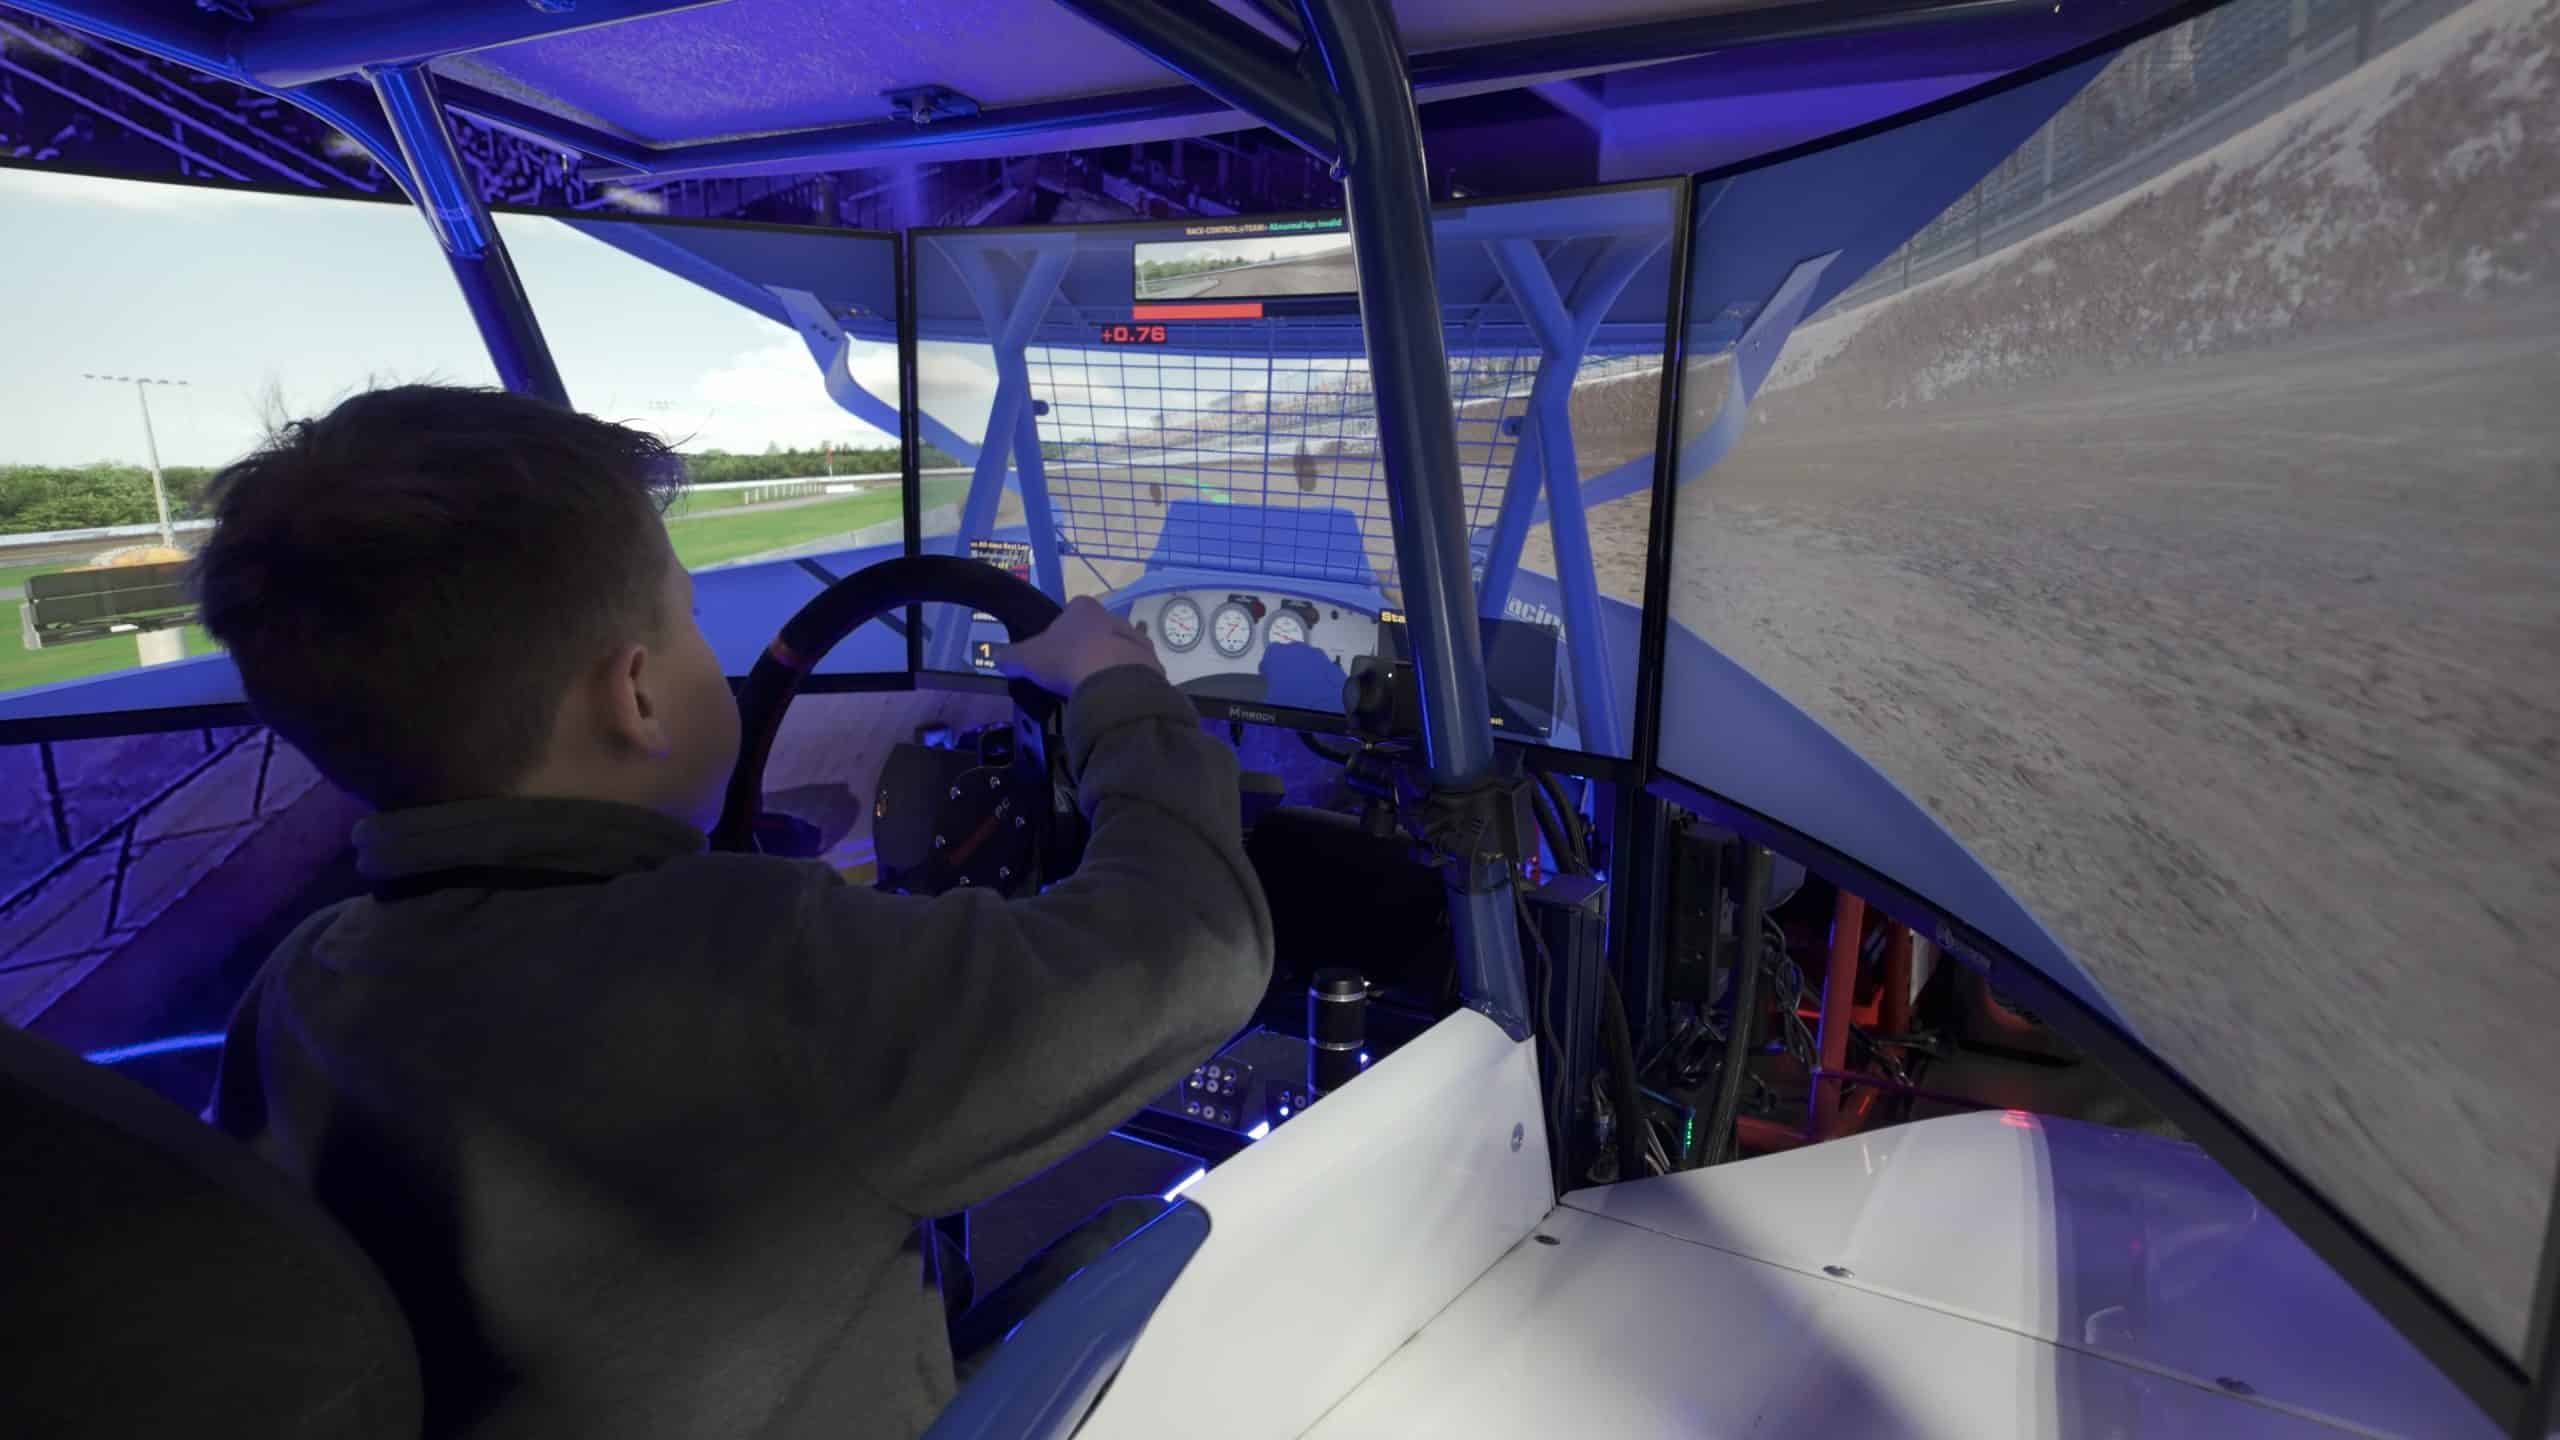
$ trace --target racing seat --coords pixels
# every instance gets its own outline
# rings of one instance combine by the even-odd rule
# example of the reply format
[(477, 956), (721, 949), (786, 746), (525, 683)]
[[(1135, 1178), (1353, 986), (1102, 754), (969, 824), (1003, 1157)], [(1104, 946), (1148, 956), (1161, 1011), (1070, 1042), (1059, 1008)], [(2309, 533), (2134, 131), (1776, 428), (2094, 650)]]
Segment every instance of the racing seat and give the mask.
[(191, 1433), (210, 1422), (225, 1432), (280, 1437), (415, 1437), (423, 1425), (422, 1384), (411, 1332), (380, 1275), (332, 1219), (255, 1154), (134, 1082), (7, 1025), (0, 1025), (0, 1271), (0, 1385), (16, 1433), (71, 1438)]

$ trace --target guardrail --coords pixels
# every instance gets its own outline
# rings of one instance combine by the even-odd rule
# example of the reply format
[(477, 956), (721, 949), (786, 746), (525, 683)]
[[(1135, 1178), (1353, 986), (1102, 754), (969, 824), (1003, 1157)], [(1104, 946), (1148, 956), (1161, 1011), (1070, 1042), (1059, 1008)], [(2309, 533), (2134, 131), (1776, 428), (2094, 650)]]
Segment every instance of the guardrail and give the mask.
[[(0, 553), (13, 549), (35, 548), (86, 542), (155, 537), (162, 531), (156, 522), (131, 525), (97, 527), (41, 532), (26, 532), (0, 535)], [(215, 522), (209, 520), (174, 521), (170, 529), (177, 532), (192, 533), (210, 530)]]
[[(768, 495), (751, 495), (748, 503), (820, 493), (829, 485), (850, 485), (899, 480), (900, 471), (693, 484), (685, 487), (687, 492), (790, 491)], [(157, 523), (0, 534), (0, 558), (12, 551), (48, 548), (83, 543), (148, 538), (161, 534)], [(170, 528), (177, 533), (194, 534), (209, 531), (215, 523), (207, 518), (175, 521)], [(972, 474), (966, 466), (928, 468), (919, 473), (925, 477)]]
[(1821, 316), (1843, 313), (1960, 268), (2149, 182), (2179, 164), (2368, 62), (2460, 5), (2461, 0), (2237, 0), (2221, 9), (2132, 45), (1988, 176), (1827, 306)]

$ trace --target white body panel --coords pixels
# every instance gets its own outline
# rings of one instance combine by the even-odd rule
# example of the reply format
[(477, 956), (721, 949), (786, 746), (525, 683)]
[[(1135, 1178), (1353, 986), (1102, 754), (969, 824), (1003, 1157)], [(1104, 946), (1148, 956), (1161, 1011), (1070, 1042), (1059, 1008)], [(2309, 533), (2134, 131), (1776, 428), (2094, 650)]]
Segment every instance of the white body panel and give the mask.
[(1211, 1236), (1157, 1310), (1125, 1364), (1079, 1433), (1080, 1440), (1218, 1436), (1225, 1440), (1280, 1440), (1299, 1435), (1523, 1239), (1551, 1206), (1551, 1193), (1532, 1045), (1512, 1042), (1480, 1014), (1460, 1011), (1217, 1169), (1186, 1193), (1212, 1218)]
[(2465, 1440), (2498, 1432), (2331, 1272), (2197, 1149), (2177, 1142), (2011, 1113), (1934, 1120), (1725, 1167), (1574, 1193), (1539, 1229), (1555, 1242), (1520, 1244), (1308, 1433), (1323, 1440), (1360, 1436), (1572, 1436), (2109, 1437), (2400, 1435)]
[(2223, 1395), (2036, 1342), (2012, 1333), (1564, 1208), (1539, 1230), (1559, 1244), (1524, 1243), (1308, 1433), (1315, 1440), (1529, 1437), (1624, 1440), (1640, 1437), (1752, 1437), (1763, 1440), (2024, 1440), (2034, 1437), (2265, 1437), (2269, 1440), (2336, 1440), (2339, 1431)]

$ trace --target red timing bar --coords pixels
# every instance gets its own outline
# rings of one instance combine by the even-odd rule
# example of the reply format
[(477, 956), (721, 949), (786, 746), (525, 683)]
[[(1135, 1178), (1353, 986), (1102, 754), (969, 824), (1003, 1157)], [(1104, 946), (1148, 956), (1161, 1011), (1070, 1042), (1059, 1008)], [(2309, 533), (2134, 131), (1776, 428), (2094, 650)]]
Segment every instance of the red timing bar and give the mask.
[(1245, 302), (1139, 304), (1133, 305), (1132, 316), (1133, 321), (1202, 320), (1259, 319), (1264, 315), (1262, 302), (1257, 301)]

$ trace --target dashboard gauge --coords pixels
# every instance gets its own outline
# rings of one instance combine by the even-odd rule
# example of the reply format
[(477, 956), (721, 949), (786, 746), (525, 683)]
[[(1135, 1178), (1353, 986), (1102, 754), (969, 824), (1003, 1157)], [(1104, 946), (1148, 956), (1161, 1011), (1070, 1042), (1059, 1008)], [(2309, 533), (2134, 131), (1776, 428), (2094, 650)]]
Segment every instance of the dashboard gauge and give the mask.
[(1229, 658), (1239, 658), (1251, 649), (1256, 621), (1255, 614), (1242, 603), (1230, 602), (1219, 607), (1212, 617), (1212, 642), (1218, 653)]
[(1176, 597), (1166, 604), (1160, 614), (1158, 628), (1159, 637), (1166, 648), (1177, 653), (1189, 651), (1199, 642), (1204, 626), (1199, 606), (1187, 597)]
[(1303, 617), (1293, 610), (1283, 609), (1273, 616), (1268, 634), (1268, 644), (1277, 645), (1307, 644), (1309, 636), (1308, 628)]

